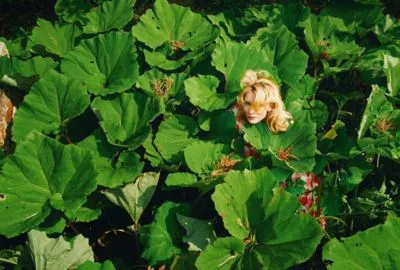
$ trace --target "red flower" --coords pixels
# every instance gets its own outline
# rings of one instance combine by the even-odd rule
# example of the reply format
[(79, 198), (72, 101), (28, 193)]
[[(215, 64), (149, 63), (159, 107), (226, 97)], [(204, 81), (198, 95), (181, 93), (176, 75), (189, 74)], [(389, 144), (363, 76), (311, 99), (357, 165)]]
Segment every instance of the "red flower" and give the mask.
[(244, 147), (244, 153), (245, 157), (256, 156), (257, 154), (257, 150), (255, 148), (248, 144), (247, 143)]

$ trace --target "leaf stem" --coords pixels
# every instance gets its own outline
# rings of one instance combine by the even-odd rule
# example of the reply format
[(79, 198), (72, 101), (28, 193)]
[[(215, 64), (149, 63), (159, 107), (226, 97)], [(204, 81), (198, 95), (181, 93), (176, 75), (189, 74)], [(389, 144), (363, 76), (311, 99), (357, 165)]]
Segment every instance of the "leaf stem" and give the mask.
[(320, 216), (316, 218), (317, 220), (324, 219), (332, 219), (340, 222), (346, 226), (347, 226), (347, 223), (342, 219), (335, 216)]
[(69, 144), (73, 144), (73, 143), (69, 136), (67, 131), (67, 127), (65, 127), (64, 130), (64, 135), (68, 143)]
[(66, 213), (62, 213), (63, 218), (66, 220), (68, 227), (70, 227), (77, 235), (81, 234), (79, 230), (75, 227), (73, 223), (65, 214)]

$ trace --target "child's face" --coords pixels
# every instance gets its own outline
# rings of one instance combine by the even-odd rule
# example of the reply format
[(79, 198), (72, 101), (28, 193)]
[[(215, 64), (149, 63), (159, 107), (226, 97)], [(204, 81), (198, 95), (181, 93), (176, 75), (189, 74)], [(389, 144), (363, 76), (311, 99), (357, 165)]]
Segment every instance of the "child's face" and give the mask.
[(256, 104), (254, 103), (255, 95), (256, 94), (251, 91), (250, 91), (245, 95), (244, 100), (243, 111), (244, 111), (247, 121), (252, 124), (255, 124), (263, 120), (266, 116), (269, 111), (271, 111), (271, 106), (268, 106), (268, 103), (262, 104)]

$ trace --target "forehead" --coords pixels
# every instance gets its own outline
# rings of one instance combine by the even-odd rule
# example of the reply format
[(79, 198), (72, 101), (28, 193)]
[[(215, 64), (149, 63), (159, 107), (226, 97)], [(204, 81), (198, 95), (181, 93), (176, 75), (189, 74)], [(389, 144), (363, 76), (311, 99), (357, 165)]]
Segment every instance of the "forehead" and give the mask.
[(261, 102), (266, 100), (266, 96), (264, 92), (265, 91), (250, 91), (245, 94), (244, 99), (247, 102)]

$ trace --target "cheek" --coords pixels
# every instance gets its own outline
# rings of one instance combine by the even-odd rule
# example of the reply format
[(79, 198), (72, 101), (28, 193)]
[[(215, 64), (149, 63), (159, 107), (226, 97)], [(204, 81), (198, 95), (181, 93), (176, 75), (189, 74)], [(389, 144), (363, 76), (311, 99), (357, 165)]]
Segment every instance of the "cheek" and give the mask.
[(260, 112), (260, 116), (261, 114), (264, 118), (266, 116), (268, 111), (267, 108), (265, 108)]

